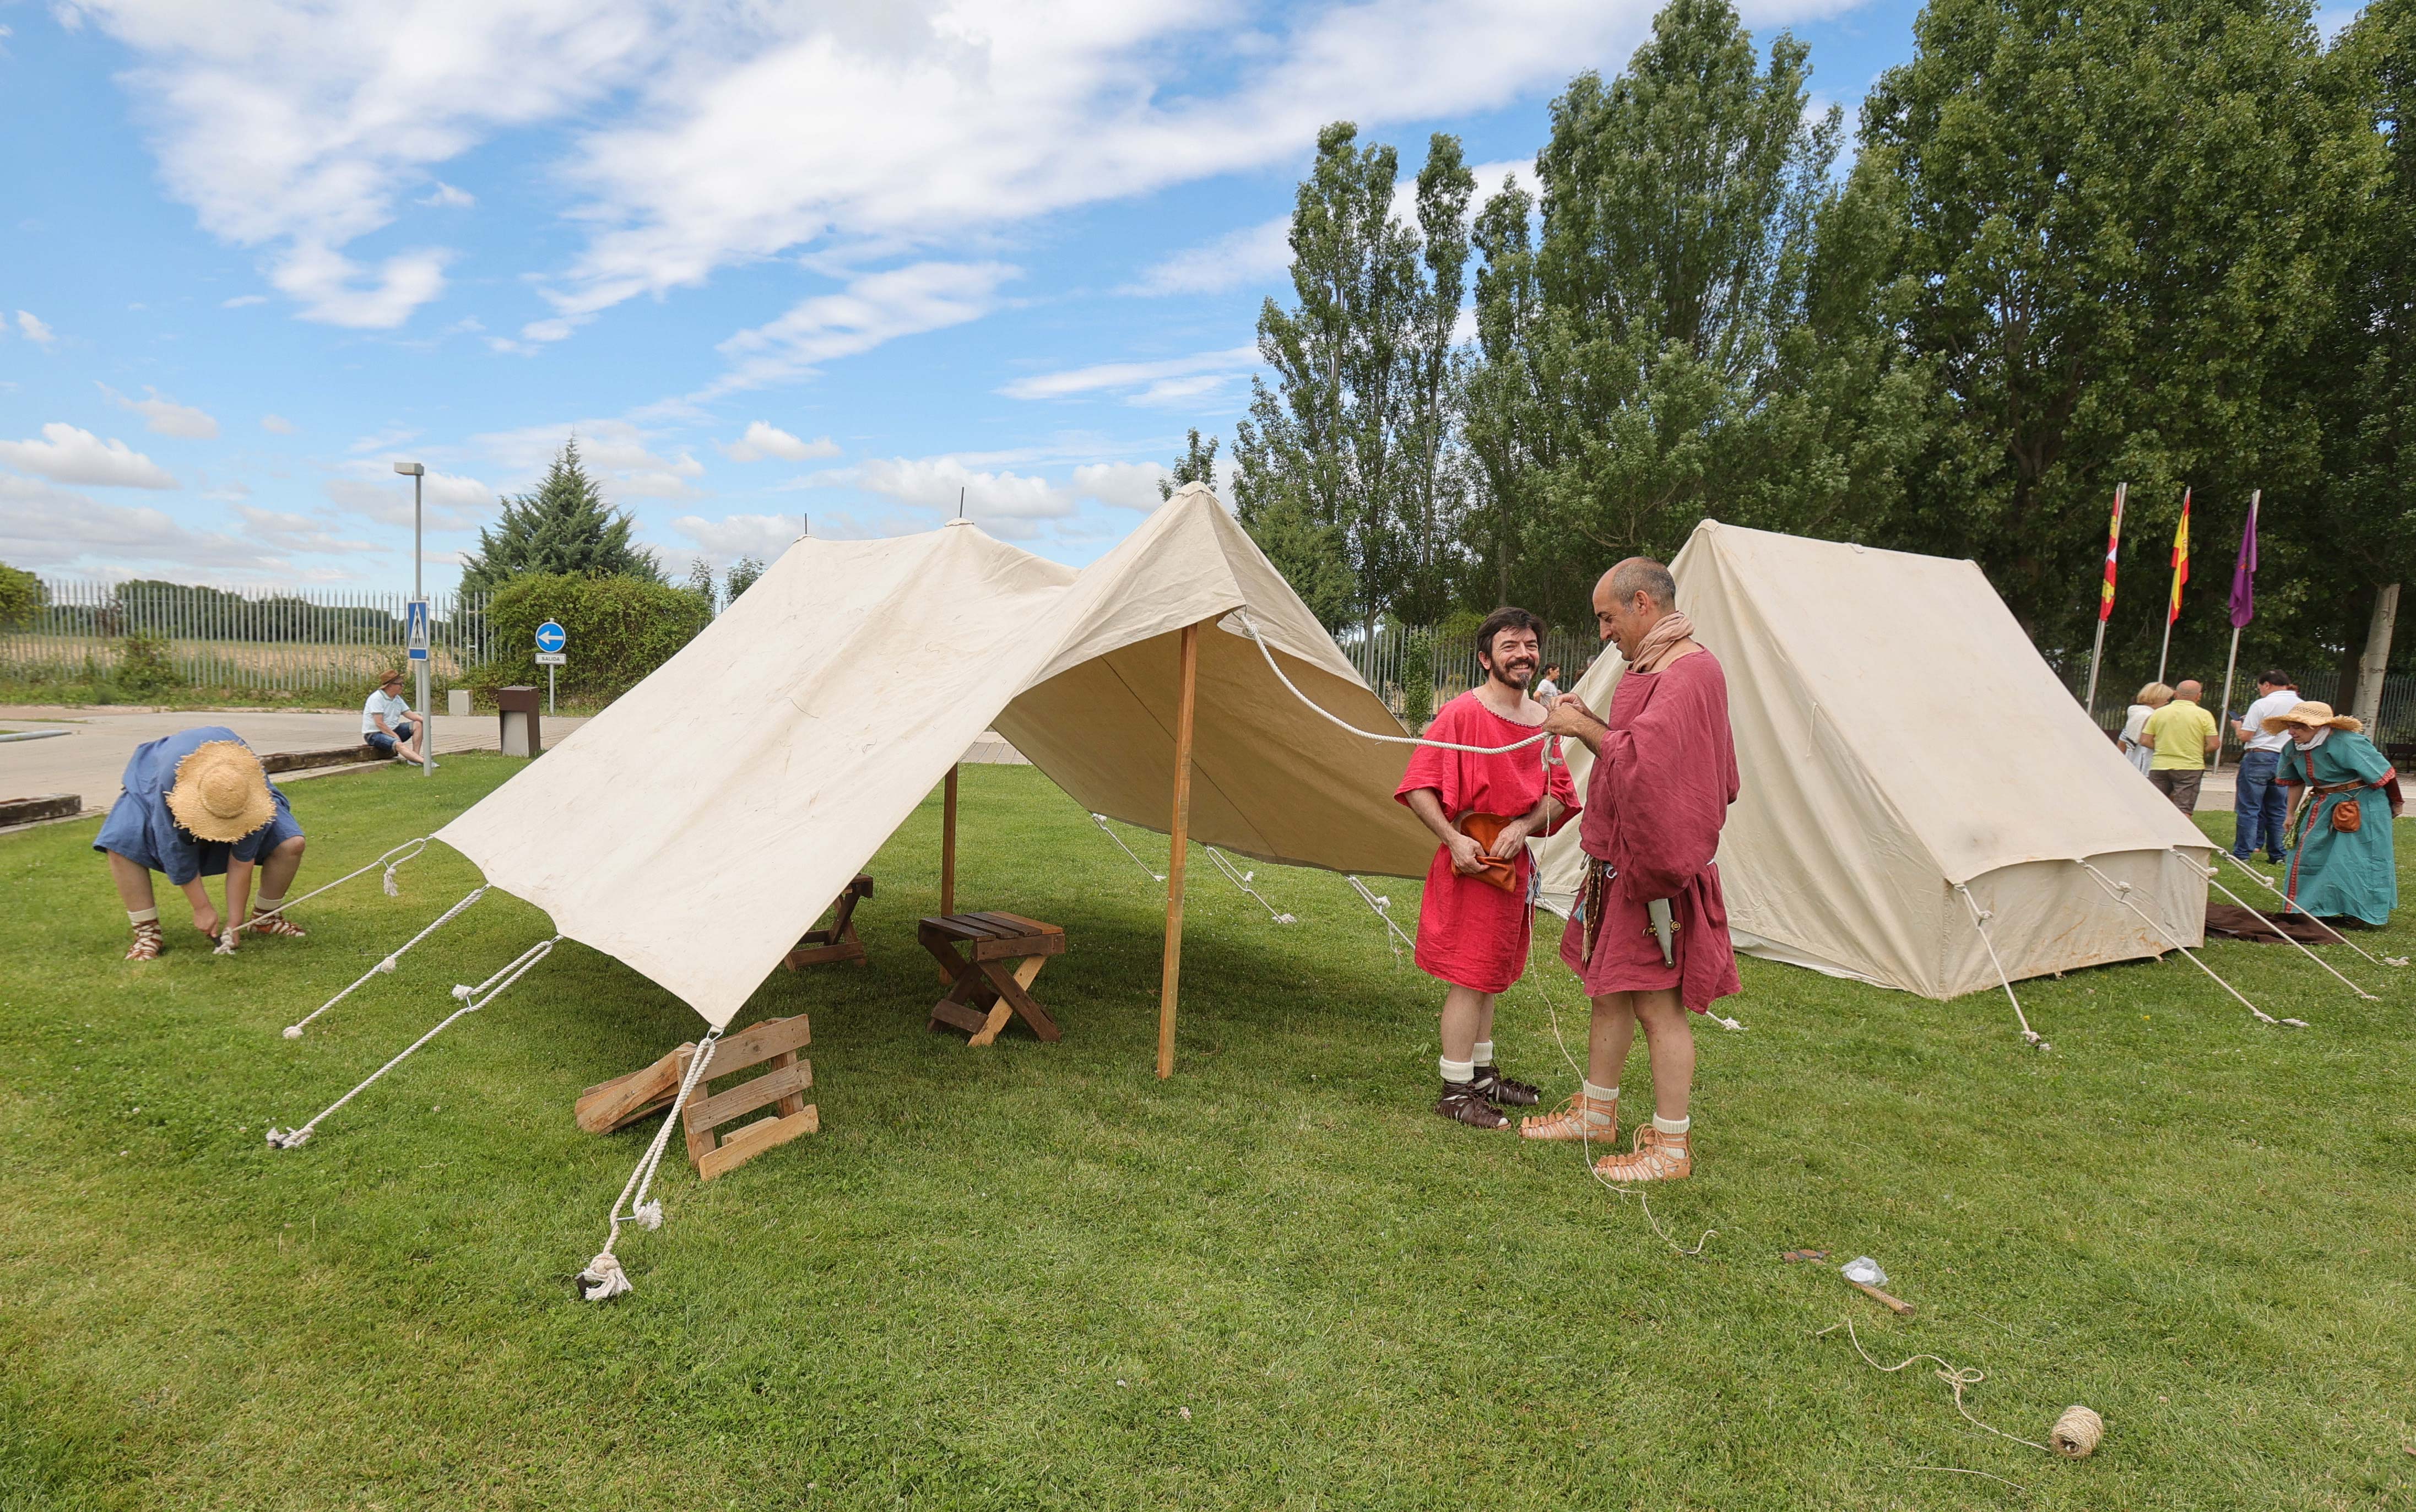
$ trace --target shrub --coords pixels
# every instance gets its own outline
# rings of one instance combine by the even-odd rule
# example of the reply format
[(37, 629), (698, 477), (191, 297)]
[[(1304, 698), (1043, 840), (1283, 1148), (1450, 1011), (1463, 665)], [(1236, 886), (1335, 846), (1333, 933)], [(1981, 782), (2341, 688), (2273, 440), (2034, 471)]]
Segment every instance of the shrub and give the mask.
[(119, 658), (113, 678), (118, 689), (129, 697), (146, 698), (181, 687), (181, 679), (169, 659), (169, 643), (157, 634), (140, 632), (125, 636), (118, 643)]
[(31, 623), (47, 604), (47, 595), (40, 581), (34, 573), (0, 563), (0, 628), (20, 627)]
[(1412, 631), (1401, 658), (1405, 727), (1414, 733), (1423, 733), (1434, 717), (1434, 698), (1433, 641), (1430, 632)]
[(566, 664), (558, 669), (558, 689), (566, 696), (607, 703), (653, 673), (703, 628), (712, 617), (708, 606), (687, 590), (635, 578), (540, 575), (512, 579), (493, 596), (488, 610), (495, 651), (491, 659), (472, 673), (468, 684), (488, 700), (499, 687), (515, 684), (542, 686), (546, 679), (535, 661), (535, 629), (550, 618), (563, 626), (567, 637)]

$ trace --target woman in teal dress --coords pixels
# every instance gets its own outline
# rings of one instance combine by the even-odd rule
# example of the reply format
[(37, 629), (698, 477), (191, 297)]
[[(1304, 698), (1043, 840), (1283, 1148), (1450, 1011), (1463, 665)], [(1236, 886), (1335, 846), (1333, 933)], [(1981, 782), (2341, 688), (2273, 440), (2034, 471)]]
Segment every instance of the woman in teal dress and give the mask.
[(2293, 743), (2284, 749), (2275, 780), (2303, 790), (2290, 842), (2291, 864), (2286, 891), (2299, 911), (2321, 917), (2349, 917), (2376, 927), (2386, 925), (2397, 900), (2393, 826), (2399, 804), (2394, 773), (2391, 764), (2363, 733), (2360, 719), (2336, 714), (2321, 702), (2301, 702), (2286, 714), (2264, 721), (2267, 733), (2288, 733)]

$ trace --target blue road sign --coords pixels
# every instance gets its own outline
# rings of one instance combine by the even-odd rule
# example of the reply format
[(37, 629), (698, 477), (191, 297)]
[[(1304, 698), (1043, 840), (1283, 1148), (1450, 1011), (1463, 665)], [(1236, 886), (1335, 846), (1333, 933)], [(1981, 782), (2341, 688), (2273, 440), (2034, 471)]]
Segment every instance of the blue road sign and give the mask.
[(552, 653), (563, 651), (566, 643), (566, 635), (564, 629), (558, 623), (549, 620), (540, 625), (536, 631), (535, 638), (536, 650)]
[(406, 602), (406, 637), (409, 659), (425, 662), (430, 657), (430, 631), (429, 604), (426, 599), (413, 599)]

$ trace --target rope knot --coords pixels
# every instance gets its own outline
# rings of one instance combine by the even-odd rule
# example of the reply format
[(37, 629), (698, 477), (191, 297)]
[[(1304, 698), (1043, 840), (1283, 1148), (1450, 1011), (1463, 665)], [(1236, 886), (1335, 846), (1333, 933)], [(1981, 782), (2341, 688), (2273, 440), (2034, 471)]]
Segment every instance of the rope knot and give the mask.
[(590, 1302), (603, 1302), (631, 1292), (633, 1287), (614, 1254), (608, 1248), (597, 1255), (577, 1276), (581, 1297)]
[(400, 890), (396, 876), (395, 866), (390, 865), (384, 869), (382, 884), (385, 894), (390, 898), (400, 898)]
[(382, 974), (392, 974), (397, 970), (398, 964), (397, 957), (389, 956), (380, 961), (375, 969)]
[(451, 996), (457, 1001), (467, 1003), (474, 995), (475, 990), (466, 984), (455, 984), (451, 990)]
[(659, 1230), (663, 1222), (663, 1210), (660, 1199), (654, 1199), (641, 1204), (633, 1210), (633, 1217), (640, 1227), (651, 1232)]
[(301, 1024), (296, 1024), (286, 1027), (282, 1032), (282, 1037), (289, 1039), (297, 1039), (303, 1036), (303, 1030)]
[(281, 1131), (272, 1126), (266, 1131), (266, 1142), (270, 1148), (282, 1150), (296, 1148), (309, 1140), (312, 1131), (309, 1126)]

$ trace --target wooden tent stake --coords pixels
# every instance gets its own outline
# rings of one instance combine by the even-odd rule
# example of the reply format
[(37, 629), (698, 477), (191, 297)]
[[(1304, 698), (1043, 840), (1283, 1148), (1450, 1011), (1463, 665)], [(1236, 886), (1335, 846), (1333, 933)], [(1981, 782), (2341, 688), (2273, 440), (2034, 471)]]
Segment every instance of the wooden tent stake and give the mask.
[(1181, 631), (1179, 697), (1176, 730), (1166, 930), (1163, 964), (1156, 1072), (1161, 1080), (1172, 1073), (1182, 938), (1186, 843), (1192, 761), (1199, 625), (1191, 625)]
[[(944, 778), (939, 914), (944, 916), (955, 914), (959, 785), (959, 765), (952, 764)], [(944, 967), (939, 971), (944, 985), (952, 979)]]

